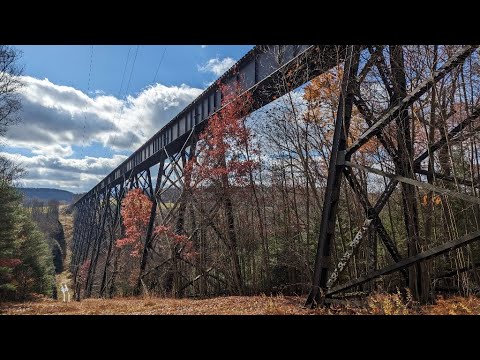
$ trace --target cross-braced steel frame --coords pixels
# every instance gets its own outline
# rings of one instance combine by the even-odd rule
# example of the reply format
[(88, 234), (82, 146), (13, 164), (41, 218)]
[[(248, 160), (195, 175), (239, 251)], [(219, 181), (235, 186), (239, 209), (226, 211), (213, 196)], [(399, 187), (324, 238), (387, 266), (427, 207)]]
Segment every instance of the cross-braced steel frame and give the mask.
[[(371, 57), (371, 64), (376, 63), (391, 99), (391, 106), (378, 118), (374, 118), (362, 97), (360, 89), (360, 75), (358, 69), (361, 48), (357, 46), (348, 46), (335, 127), (317, 249), (312, 288), (306, 302), (306, 306), (314, 307), (325, 302), (326, 298), (395, 271), (402, 271), (403, 275), (408, 278), (407, 268), (416, 266), (422, 261), (467, 244), (480, 238), (480, 230), (441, 245), (405, 258), (401, 258), (398, 250), (385, 229), (378, 215), (400, 182), (402, 186), (408, 241), (415, 242), (418, 235), (418, 224), (413, 222), (419, 218), (411, 214), (416, 211), (416, 205), (405, 203), (415, 201), (416, 196), (412, 187), (419, 187), (474, 203), (480, 204), (479, 198), (443, 188), (414, 179), (414, 174), (434, 175), (448, 181), (453, 179), (448, 176), (421, 169), (419, 164), (444, 146), (478, 117), (478, 108), (474, 109), (468, 117), (444, 136), (410, 164), (407, 159), (411, 154), (411, 137), (410, 128), (412, 119), (408, 113), (409, 107), (438, 82), (462, 64), (476, 50), (477, 46), (463, 46), (439, 68), (407, 94), (405, 87), (405, 75), (401, 66), (392, 67), (390, 76), (387, 77), (385, 59), (371, 47), (370, 52), (376, 55)], [(345, 177), (366, 213), (366, 220), (343, 255), (335, 268), (331, 271), (331, 250), (335, 233), (335, 221), (337, 213), (342, 177)], [(395, 263), (382, 269), (372, 271), (356, 279), (351, 280), (344, 284), (335, 286), (341, 273), (362, 241), (372, 230), (376, 231)], [(391, 157), (396, 169), (396, 174), (389, 173), (370, 167), (366, 167), (351, 161), (352, 156), (373, 138), (377, 138)], [(361, 187), (354, 173), (353, 167), (391, 179), (373, 207), (365, 190)], [(348, 147), (347, 143), (353, 106), (356, 106), (368, 125), (368, 129)], [(393, 121), (397, 122), (397, 146), (381, 131)], [(391, 63), (403, 61), (402, 48), (393, 46), (390, 52)]]
[[(407, 284), (421, 271), (420, 265), (423, 261), (480, 239), (480, 231), (476, 231), (441, 245), (422, 251), (417, 250), (419, 231), (415, 190), (417, 187), (479, 205), (480, 201), (477, 197), (418, 180), (418, 176), (425, 176), (472, 187), (480, 187), (478, 179), (463, 179), (428, 168), (421, 168), (422, 161), (431, 159), (435, 153), (453, 141), (467, 129), (478, 128), (479, 107), (473, 107), (466, 118), (445, 134), (412, 162), (411, 130), (413, 119), (410, 113), (412, 106), (440, 81), (460, 67), (476, 50), (477, 46), (462, 46), (433, 72), (407, 93), (401, 46), (389, 46), (389, 60), (383, 54), (384, 46), (350, 46), (332, 47), (311, 45), (296, 53), (293, 45), (285, 51), (290, 55), (262, 74), (262, 63), (258, 59), (259, 53), (268, 54), (279, 53), (272, 47), (255, 47), (255, 56), (242, 59), (237, 66), (245, 72), (250, 67), (253, 72), (252, 83), (244, 89), (253, 93), (254, 104), (252, 112), (342, 62), (344, 68), (338, 104), (315, 260), (312, 287), (305, 305), (313, 307), (324, 303), (327, 299), (386, 274), (399, 271)], [(76, 203), (74, 229), (72, 269), (76, 283), (76, 296), (110, 296), (114, 291), (116, 271), (113, 247), (122, 230), (120, 211), (121, 201), (129, 189), (140, 188), (152, 201), (152, 208), (139, 263), (140, 273), (136, 287), (138, 292), (148, 288), (155, 278), (158, 270), (167, 263), (175, 265), (183, 248), (178, 244), (172, 251), (172, 258), (162, 261), (158, 256), (160, 243), (154, 234), (154, 227), (159, 224), (172, 226), (176, 233), (195, 237), (200, 226), (210, 226), (215, 232), (215, 224), (211, 217), (219, 207), (215, 203), (209, 211), (199, 204), (190, 188), (190, 178), (184, 171), (187, 161), (194, 156), (199, 135), (211, 115), (219, 110), (218, 106), (211, 108), (209, 97), (204, 103), (208, 110), (194, 103), (192, 112), (178, 117), (177, 137), (169, 140), (168, 134), (159, 133), (154, 135), (167, 141), (150, 153), (150, 149), (142, 147), (131, 157), (134, 161), (137, 153), (148, 154), (132, 167), (126, 162)], [(334, 245), (335, 225), (343, 177), (355, 194), (366, 215), (364, 222), (342, 256), (333, 264), (330, 251)], [(340, 276), (365, 238), (374, 243), (378, 238), (384, 246), (393, 263), (381, 269), (370, 267), (372, 271), (339, 285)], [(408, 246), (408, 256), (403, 256), (381, 220), (380, 213), (400, 184)], [(367, 72), (377, 68), (382, 84), (390, 99), (389, 106), (379, 115), (375, 115), (361, 91)], [(389, 172), (355, 162), (355, 154), (373, 138), (377, 139), (384, 149), (395, 170)], [(374, 203), (355, 173), (359, 170), (389, 179), (382, 193)], [(355, 108), (366, 123), (366, 129), (358, 138), (351, 140), (350, 122)], [(193, 216), (188, 216), (189, 210), (202, 212), (202, 224), (196, 224)], [(175, 291), (176, 296), (193, 283), (189, 281), (177, 284)], [(238, 81), (238, 74), (228, 73), (222, 80), (226, 82)], [(396, 138), (384, 131), (392, 123), (396, 124)], [(152, 179), (151, 168), (158, 166), (156, 176)], [(201, 274), (208, 274), (211, 269), (198, 269)], [(365, 53), (369, 55), (365, 60), (360, 57)], [(368, 247), (372, 251), (377, 247), (372, 245)], [(472, 136), (475, 131), (463, 136)]]

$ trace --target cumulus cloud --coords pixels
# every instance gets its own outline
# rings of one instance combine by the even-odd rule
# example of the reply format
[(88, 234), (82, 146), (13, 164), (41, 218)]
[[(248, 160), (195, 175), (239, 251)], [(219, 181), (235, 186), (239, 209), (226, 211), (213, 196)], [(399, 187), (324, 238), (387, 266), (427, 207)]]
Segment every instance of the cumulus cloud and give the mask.
[(146, 88), (139, 93), (122, 99), (97, 91), (90, 95), (72, 87), (55, 84), (47, 79), (38, 79), (24, 75), (22, 79), (25, 84), (20, 93), (23, 105), (20, 115), (22, 122), (10, 127), (6, 135), (6, 145), (12, 148), (29, 149), (34, 156), (28, 157), (23, 155), (3, 153), (7, 157), (14, 157), (30, 172), (24, 182), (26, 186), (43, 186), (60, 187), (73, 191), (78, 186), (78, 190), (85, 191), (94, 185), (118, 165), (126, 156), (114, 154), (113, 158), (92, 157), (76, 158), (81, 154), (75, 154), (73, 146), (88, 147), (92, 145), (101, 145), (113, 151), (134, 151), (203, 91), (186, 85), (176, 86), (167, 86), (159, 84)]
[(56, 155), (43, 155), (27, 156), (16, 153), (0, 152), (0, 156), (4, 157), (18, 164), (28, 171), (21, 181), (25, 186), (40, 187), (44, 186), (57, 187), (75, 192), (79, 192), (88, 190), (101, 180), (117, 166), (128, 157), (127, 156), (116, 154), (111, 158), (86, 156), (82, 159), (68, 158)]
[(69, 145), (88, 146), (95, 142), (121, 150), (134, 150), (164, 125), (189, 103), (200, 94), (202, 90), (185, 85), (168, 87), (161, 84), (157, 84), (145, 89), (135, 96), (129, 96), (125, 99), (119, 99), (110, 95), (96, 95), (92, 97), (72, 87), (54, 84), (47, 79), (40, 80), (25, 75), (22, 79), (26, 85), (21, 92), (23, 107), (21, 114), (22, 122), (10, 128), (7, 134), (10, 146), (32, 148), (39, 153), (57, 150), (62, 154)]
[(209, 59), (207, 62), (201, 65), (198, 65), (198, 70), (201, 72), (210, 72), (217, 76), (220, 76), (237, 62), (232, 58), (228, 57), (221, 59), (218, 57), (215, 58)]

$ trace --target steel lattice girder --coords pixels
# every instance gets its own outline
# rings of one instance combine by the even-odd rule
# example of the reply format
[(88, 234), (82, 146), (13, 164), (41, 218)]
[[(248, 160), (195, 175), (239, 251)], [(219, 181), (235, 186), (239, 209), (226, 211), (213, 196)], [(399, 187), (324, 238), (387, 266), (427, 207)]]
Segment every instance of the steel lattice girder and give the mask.
[[(354, 83), (352, 92), (355, 96), (354, 101), (360, 112), (364, 117), (369, 127), (345, 152), (335, 147), (341, 136), (348, 137), (348, 125), (344, 128), (345, 135), (340, 132), (334, 134), (332, 151), (330, 161), (324, 205), (322, 213), (322, 224), (319, 237), (312, 289), (306, 301), (306, 306), (314, 307), (319, 303), (323, 303), (326, 295), (330, 296), (332, 292), (327, 292), (327, 283), (330, 287), (338, 278), (338, 275), (345, 266), (353, 252), (367, 232), (371, 224), (368, 218), (354, 240), (350, 248), (342, 258), (340, 264), (328, 281), (326, 279), (328, 275), (329, 261), (323, 259), (327, 254), (330, 243), (334, 235), (329, 225), (333, 224), (336, 213), (336, 199), (331, 200), (333, 190), (337, 196), (340, 188), (338, 169), (353, 164), (348, 161), (352, 155), (370, 140), (373, 136), (377, 136), (387, 151), (395, 161), (397, 156), (391, 143), (382, 136), (382, 130), (395, 119), (395, 115), (402, 109), (406, 109), (423, 95), (435, 84), (455, 68), (463, 63), (467, 57), (474, 52), (477, 46), (464, 46), (459, 50), (439, 69), (416, 87), (413, 91), (391, 107), (375, 122), (366, 104), (361, 97), (359, 91), (359, 84), (357, 78), (348, 74), (344, 76), (343, 82), (349, 81)], [(343, 127), (343, 123), (349, 123), (347, 116), (338, 116), (339, 112), (348, 106), (343, 105), (339, 102), (335, 129)], [(350, 176), (349, 181), (364, 207), (372, 209), (365, 201), (365, 197), (355, 185)], [(389, 176), (396, 184), (400, 181), (418, 186), (423, 184), (414, 180), (396, 176)], [(390, 85), (386, 76), (385, 66), (377, 66), (387, 89), (391, 96)], [(342, 96), (348, 96), (347, 86), (342, 85)], [(467, 120), (463, 122), (471, 121), (478, 116), (474, 111)], [(433, 151), (441, 147), (447, 139), (442, 139)], [(478, 202), (480, 199), (470, 197), (469, 201)], [(328, 187), (334, 182), (338, 183), (336, 187)], [(461, 131), (465, 126), (460, 125), (456, 127)], [(456, 129), (447, 136), (454, 136)], [(381, 57), (378, 63), (385, 65)], [(456, 193), (457, 198), (465, 194)], [(439, 189), (432, 185), (430, 189)], [(329, 217), (328, 224), (324, 220)], [(404, 268), (399, 266), (398, 271)], [(342, 125), (337, 124), (342, 121)], [(348, 169), (345, 169), (349, 175)]]

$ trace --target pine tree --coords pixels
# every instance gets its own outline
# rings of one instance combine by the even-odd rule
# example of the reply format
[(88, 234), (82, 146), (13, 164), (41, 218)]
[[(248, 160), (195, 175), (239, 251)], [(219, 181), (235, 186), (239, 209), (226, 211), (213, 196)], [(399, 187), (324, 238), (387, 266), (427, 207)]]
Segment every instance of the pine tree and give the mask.
[(21, 195), (10, 185), (4, 179), (0, 179), (0, 299), (25, 298), (33, 292), (50, 296), (55, 279), (52, 254), (46, 238), (37, 228), (31, 217), (21, 205)]
[(15, 290), (15, 286), (12, 282), (12, 270), (19, 264), (20, 260), (15, 257), (17, 243), (15, 231), (16, 216), (16, 212), (20, 199), (20, 195), (2, 179), (0, 179), (0, 299), (5, 298)]

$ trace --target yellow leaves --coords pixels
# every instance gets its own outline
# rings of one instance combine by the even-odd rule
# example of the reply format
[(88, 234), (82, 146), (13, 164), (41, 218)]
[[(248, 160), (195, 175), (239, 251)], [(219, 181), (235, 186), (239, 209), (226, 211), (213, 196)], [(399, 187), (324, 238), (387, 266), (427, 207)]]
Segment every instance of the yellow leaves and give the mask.
[(376, 294), (369, 297), (367, 301), (367, 304), (369, 312), (367, 312), (372, 314), (389, 315), (403, 315), (412, 314), (416, 312), (408, 306), (411, 302), (411, 296), (409, 292), (407, 292), (406, 300), (403, 300), (402, 295), (398, 289), (397, 292), (393, 294)]

